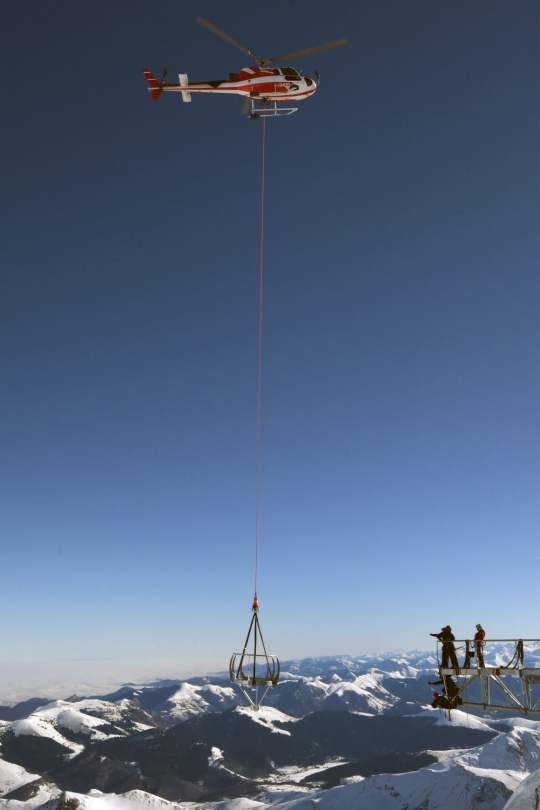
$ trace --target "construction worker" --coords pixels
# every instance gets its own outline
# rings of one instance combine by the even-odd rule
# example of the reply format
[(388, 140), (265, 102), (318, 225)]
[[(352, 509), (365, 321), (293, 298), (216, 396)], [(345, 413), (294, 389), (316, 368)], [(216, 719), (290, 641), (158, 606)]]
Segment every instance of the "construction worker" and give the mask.
[[(429, 685), (443, 685), (442, 694), (446, 696), (452, 705), (452, 709), (457, 705), (461, 705), (463, 701), (459, 694), (460, 689), (451, 676), (446, 676), (437, 681), (429, 681)], [(434, 694), (440, 697), (439, 692)]]
[(437, 692), (434, 692), (434, 699), (431, 705), (434, 708), (452, 709), (453, 705), (447, 698), (441, 695)]
[(451, 626), (449, 625), (442, 628), (440, 633), (431, 633), (429, 634), (439, 639), (442, 643), (442, 659), (441, 668), (448, 668), (449, 659), (450, 659), (452, 668), (459, 669), (459, 665), (454, 646), (455, 636), (453, 635)]
[(451, 676), (446, 676), (444, 680), (445, 684), (443, 691), (451, 702), (453, 707), (462, 703), (462, 699), (459, 695), (459, 691), (460, 691), (458, 686)]
[(476, 653), (478, 662), (478, 666), (483, 668), (485, 667), (483, 651), (483, 647), (485, 646), (485, 632), (481, 624), (477, 624), (476, 627), (477, 632), (474, 637)]

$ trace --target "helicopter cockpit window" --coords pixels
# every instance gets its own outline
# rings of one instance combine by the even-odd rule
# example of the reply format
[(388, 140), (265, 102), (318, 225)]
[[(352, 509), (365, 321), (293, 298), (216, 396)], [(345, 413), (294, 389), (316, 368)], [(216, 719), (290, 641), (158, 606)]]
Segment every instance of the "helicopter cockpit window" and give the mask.
[(282, 72), (285, 77), (290, 80), (297, 79), (301, 78), (300, 77), (300, 76), (296, 70), (292, 68), (286, 67), (282, 68)]
[(279, 68), (273, 68), (272, 71), (274, 75), (281, 75), (281, 72)]

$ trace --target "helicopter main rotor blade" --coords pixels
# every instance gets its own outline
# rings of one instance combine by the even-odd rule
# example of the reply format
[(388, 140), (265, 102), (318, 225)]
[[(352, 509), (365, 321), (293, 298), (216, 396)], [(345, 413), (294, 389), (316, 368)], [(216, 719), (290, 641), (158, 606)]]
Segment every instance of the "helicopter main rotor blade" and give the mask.
[(246, 54), (257, 60), (257, 57), (248, 49), (239, 42), (235, 40), (204, 17), (200, 16), (196, 18), (196, 22), (206, 27)]
[(336, 41), (304, 50), (275, 57), (271, 59), (265, 60), (267, 64), (278, 61), (293, 59), (324, 50), (346, 45), (348, 41), (347, 39), (341, 39), (343, 40)]

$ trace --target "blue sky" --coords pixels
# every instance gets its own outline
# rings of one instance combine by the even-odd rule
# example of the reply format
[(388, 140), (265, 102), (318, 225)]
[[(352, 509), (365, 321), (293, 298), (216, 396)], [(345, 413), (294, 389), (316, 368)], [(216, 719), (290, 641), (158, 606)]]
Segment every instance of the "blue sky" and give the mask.
[(2, 117), (1, 486), (3, 628), (1, 658), (6, 662), (66, 659), (226, 660), (245, 640), (253, 592), (261, 124), (240, 117), (241, 99), (194, 96), (191, 106), (170, 95), (149, 106), (142, 66), (188, 73), (192, 80), (222, 78), (250, 63), (244, 55), (193, 21), (201, 13), (257, 53), (272, 56), (347, 36), (348, 47), (306, 57), (294, 66), (323, 75), (318, 94), (300, 103), (297, 115), (267, 123), (266, 222), (260, 499), (259, 614), (269, 648), (284, 658), (430, 646), (428, 633), (449, 622), (461, 637), (481, 621), (490, 637), (538, 637), (539, 491), (538, 8), (530, 1), (330, 3), (296, 1), (252, 4), (250, 11), (216, 1), (81, 3), (15, 3), (3, 9), (4, 113)]

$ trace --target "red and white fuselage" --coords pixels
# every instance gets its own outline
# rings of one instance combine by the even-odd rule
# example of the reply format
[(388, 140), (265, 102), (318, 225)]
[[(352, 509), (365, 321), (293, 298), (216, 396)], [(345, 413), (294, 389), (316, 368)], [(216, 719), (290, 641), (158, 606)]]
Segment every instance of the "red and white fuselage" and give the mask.
[(263, 67), (248, 67), (243, 69), (237, 74), (229, 74), (229, 79), (203, 82), (189, 82), (186, 74), (179, 74), (179, 84), (158, 82), (151, 72), (145, 67), (143, 71), (149, 83), (149, 89), (152, 93), (152, 99), (156, 100), (162, 92), (181, 92), (184, 101), (191, 101), (190, 94), (194, 92), (209, 93), (221, 93), (236, 94), (246, 97), (274, 102), (287, 102), (301, 100), (311, 96), (317, 89), (317, 82), (309, 77), (303, 76), (293, 68)]

